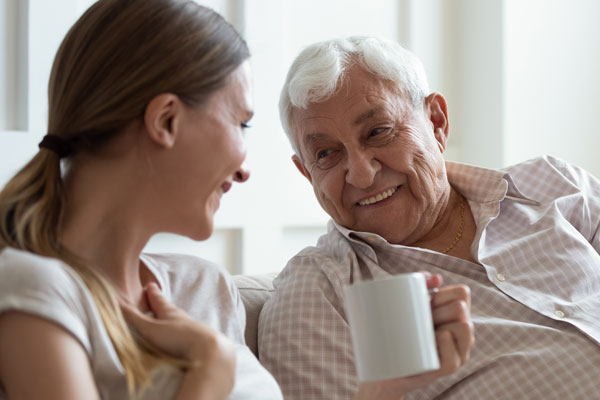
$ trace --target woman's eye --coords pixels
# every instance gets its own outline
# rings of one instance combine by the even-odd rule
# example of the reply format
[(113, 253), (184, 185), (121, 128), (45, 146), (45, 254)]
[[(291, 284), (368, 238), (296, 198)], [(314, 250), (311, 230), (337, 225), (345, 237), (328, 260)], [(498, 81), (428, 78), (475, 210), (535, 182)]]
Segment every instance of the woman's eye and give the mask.
[(248, 123), (244, 122), (243, 121), (240, 125), (242, 129), (246, 129), (250, 128), (250, 125)]

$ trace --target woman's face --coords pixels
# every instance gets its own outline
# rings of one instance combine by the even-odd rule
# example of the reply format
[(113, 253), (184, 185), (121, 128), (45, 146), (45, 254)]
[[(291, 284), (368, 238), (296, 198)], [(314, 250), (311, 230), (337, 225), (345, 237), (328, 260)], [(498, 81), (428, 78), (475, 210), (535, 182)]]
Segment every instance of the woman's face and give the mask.
[(167, 202), (172, 209), (168, 214), (177, 221), (177, 226), (172, 227), (174, 231), (196, 240), (202, 240), (207, 238), (213, 233), (214, 215), (219, 206), (221, 197), (231, 188), (233, 182), (245, 182), (250, 174), (242, 165), (246, 156), (246, 150), (243, 132), (245, 126), (253, 115), (251, 77), (249, 64), (247, 60), (231, 74), (227, 84), (213, 94), (205, 104), (196, 108), (184, 107), (180, 124), (180, 132), (175, 145), (177, 149), (175, 163), (179, 165), (177, 175), (173, 176), (177, 197)]

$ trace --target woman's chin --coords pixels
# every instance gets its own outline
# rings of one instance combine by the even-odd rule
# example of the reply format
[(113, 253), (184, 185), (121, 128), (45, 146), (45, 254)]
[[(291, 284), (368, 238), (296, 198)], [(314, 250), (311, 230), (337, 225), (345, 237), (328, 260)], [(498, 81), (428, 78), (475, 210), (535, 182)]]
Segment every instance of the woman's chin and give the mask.
[(214, 220), (211, 213), (210, 218), (206, 217), (199, 221), (192, 227), (188, 230), (184, 236), (196, 241), (200, 241), (207, 240), (213, 234), (214, 228)]
[(214, 231), (214, 227), (213, 222), (211, 219), (210, 223), (205, 226), (201, 227), (197, 232), (192, 239), (196, 240), (197, 241), (201, 241), (206, 240), (210, 238)]

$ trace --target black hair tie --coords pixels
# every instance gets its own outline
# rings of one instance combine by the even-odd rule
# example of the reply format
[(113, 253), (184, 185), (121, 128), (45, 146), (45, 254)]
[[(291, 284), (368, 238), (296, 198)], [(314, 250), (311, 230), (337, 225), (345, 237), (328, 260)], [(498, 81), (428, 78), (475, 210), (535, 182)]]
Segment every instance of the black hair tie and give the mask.
[(43, 137), (42, 141), (38, 145), (40, 149), (44, 148), (52, 151), (56, 153), (59, 158), (67, 157), (73, 153), (73, 148), (70, 142), (64, 139), (57, 135), (53, 134), (48, 134)]

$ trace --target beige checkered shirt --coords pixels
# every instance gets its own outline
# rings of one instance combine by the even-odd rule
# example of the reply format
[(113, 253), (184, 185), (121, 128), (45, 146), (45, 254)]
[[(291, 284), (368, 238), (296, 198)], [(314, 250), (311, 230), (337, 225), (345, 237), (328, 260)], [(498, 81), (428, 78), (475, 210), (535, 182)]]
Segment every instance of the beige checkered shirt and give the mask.
[(342, 299), (342, 286), (355, 280), (383, 278), (398, 273), (426, 270), (443, 275), (445, 284), (467, 284), (472, 290), (472, 317), (475, 327), (476, 344), (469, 362), (456, 373), (408, 395), (406, 399), (600, 399), (600, 182), (581, 169), (550, 157), (543, 157), (499, 171), (446, 162), (449, 180), (469, 201), (477, 226), (472, 252), (477, 264), (433, 251), (390, 244), (377, 235), (350, 231), (333, 223), (315, 247), (309, 247), (293, 257), (275, 282), (276, 293), (261, 311), (259, 331), (259, 358), (281, 384), (286, 399), (351, 399), (358, 385), (354, 364), (352, 345)]

